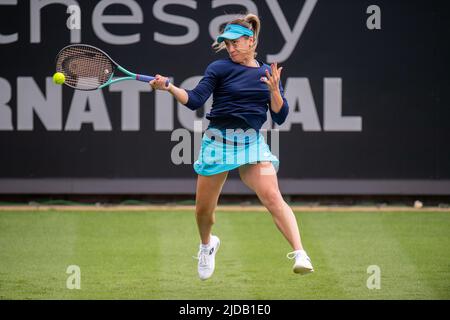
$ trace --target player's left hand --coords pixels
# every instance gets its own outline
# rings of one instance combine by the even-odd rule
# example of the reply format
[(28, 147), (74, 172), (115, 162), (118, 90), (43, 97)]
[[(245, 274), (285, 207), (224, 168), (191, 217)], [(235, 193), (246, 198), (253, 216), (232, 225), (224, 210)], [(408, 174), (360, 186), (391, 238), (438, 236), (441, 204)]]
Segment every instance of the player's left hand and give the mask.
[(283, 68), (283, 67), (278, 68), (278, 64), (276, 63), (272, 63), (271, 66), (271, 73), (266, 69), (265, 74), (266, 72), (266, 77), (262, 77), (261, 80), (262, 81), (267, 84), (268, 87), (271, 92), (275, 92), (279, 91), (279, 84), (281, 76), (281, 72)]

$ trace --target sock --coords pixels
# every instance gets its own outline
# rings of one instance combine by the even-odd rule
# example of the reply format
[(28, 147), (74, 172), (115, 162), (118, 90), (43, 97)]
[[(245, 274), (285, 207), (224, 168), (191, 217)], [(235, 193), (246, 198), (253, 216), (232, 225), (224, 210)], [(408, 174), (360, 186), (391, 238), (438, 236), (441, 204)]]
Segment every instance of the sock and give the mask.
[(201, 248), (204, 249), (208, 249), (210, 246), (209, 242), (208, 244), (201, 244)]

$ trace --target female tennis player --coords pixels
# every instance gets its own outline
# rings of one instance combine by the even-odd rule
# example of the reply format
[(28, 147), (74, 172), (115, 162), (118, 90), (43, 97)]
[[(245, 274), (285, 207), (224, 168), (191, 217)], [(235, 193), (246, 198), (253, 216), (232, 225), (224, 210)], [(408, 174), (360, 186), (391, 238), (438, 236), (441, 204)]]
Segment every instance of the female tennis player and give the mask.
[(260, 29), (260, 19), (255, 15), (249, 14), (244, 17), (229, 22), (213, 44), (215, 51), (227, 50), (229, 58), (215, 61), (208, 66), (202, 79), (192, 91), (176, 87), (172, 84), (166, 87), (166, 77), (159, 75), (149, 83), (153, 89), (168, 91), (182, 104), (193, 110), (201, 108), (212, 93), (213, 101), (211, 111), (206, 116), (210, 123), (203, 136), (199, 157), (194, 164), (194, 169), (198, 175), (196, 195), (196, 216), (201, 242), (198, 254), (198, 272), (200, 279), (205, 280), (212, 276), (215, 266), (215, 256), (220, 244), (219, 238), (211, 233), (215, 218), (214, 213), (222, 187), (227, 177), (228, 171), (238, 168), (241, 179), (248, 187), (254, 191), (262, 203), (272, 215), (275, 224), (290, 244), (294, 251), (287, 254), (288, 259), (296, 259), (292, 271), (303, 275), (314, 271), (311, 262), (302, 245), (298, 225), (292, 210), (284, 200), (279, 190), (276, 171), (280, 162), (271, 152), (259, 130), (267, 119), (266, 113), (269, 107), (273, 121), (281, 125), (285, 120), (289, 110), (280, 81), (282, 67), (278, 68), (277, 63), (269, 65), (255, 59)]

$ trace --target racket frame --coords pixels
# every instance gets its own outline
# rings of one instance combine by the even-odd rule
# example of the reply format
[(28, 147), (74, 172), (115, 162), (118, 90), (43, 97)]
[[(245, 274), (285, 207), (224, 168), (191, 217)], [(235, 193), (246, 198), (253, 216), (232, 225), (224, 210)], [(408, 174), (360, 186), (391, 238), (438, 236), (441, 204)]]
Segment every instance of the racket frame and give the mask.
[[(112, 84), (123, 81), (128, 80), (135, 80), (145, 82), (153, 81), (156, 77), (146, 75), (138, 74), (133, 73), (121, 66), (112, 59), (107, 53), (100, 49), (94, 46), (85, 44), (72, 44), (67, 46), (66, 46), (60, 50), (56, 57), (55, 63), (57, 62), (60, 55), (63, 51), (70, 47), (88, 47), (98, 51), (105, 55), (112, 63), (115, 67), (111, 74), (110, 78), (103, 84), (96, 88), (90, 89), (81, 89), (73, 87), (67, 84), (68, 86), (78, 90), (90, 91), (93, 90), (102, 89)], [(114, 76), (116, 69), (128, 76), (122, 77), (118, 77), (114, 79)], [(166, 87), (170, 84), (168, 79), (166, 82)]]

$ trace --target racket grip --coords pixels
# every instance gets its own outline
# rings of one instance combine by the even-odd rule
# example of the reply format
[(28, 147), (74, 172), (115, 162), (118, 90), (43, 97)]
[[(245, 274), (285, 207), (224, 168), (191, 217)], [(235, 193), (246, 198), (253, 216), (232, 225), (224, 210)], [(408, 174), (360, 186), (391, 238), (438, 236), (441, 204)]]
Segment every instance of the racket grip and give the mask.
[[(144, 82), (149, 82), (155, 79), (155, 77), (145, 75), (137, 74), (136, 75), (136, 80)], [(169, 79), (168, 79), (165, 84), (166, 87), (168, 87), (170, 82)]]
[(136, 80), (144, 82), (149, 82), (155, 79), (155, 77), (145, 75), (137, 74), (136, 75)]

